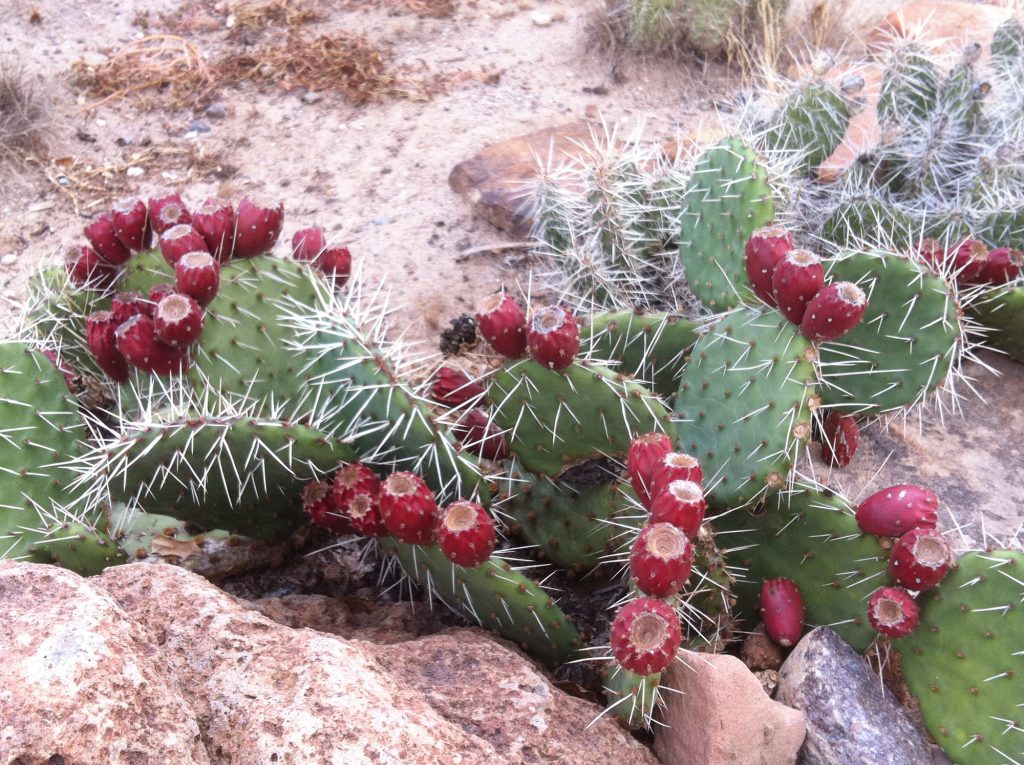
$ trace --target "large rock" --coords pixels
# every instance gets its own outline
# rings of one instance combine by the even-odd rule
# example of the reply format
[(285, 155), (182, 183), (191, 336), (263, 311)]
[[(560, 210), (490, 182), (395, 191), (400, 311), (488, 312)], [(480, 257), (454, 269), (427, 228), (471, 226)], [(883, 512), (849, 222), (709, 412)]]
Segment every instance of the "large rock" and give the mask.
[[(104, 590), (70, 572), (55, 567), (0, 561), (0, 710), (0, 762), (9, 765), (66, 764), (140, 765), (145, 763), (210, 764), (196, 716), (179, 691), (173, 671), (146, 630), (134, 623)], [(133, 571), (143, 573), (158, 567), (132, 566)]]
[(808, 634), (797, 645), (780, 670), (776, 699), (805, 712), (807, 725), (807, 736), (802, 752), (802, 765), (933, 765), (931, 749), (923, 733), (891, 693), (884, 690), (877, 676), (863, 659), (831, 629), (820, 626)]
[(986, 50), (997, 27), (1016, 13), (1011, 8), (982, 3), (960, 2), (953, 0), (918, 0), (907, 4), (890, 13), (868, 37), (869, 47), (884, 46), (894, 38), (907, 38), (927, 41), (938, 50), (958, 52), (969, 43), (979, 43)]
[(666, 727), (656, 729), (655, 749), (664, 765), (794, 765), (805, 735), (804, 717), (802, 713), (770, 699), (755, 676), (737, 658), (727, 655), (702, 654), (681, 651), (680, 656), (686, 667), (676, 661), (663, 677), (666, 686), (680, 693), (664, 692), (666, 703), (664, 719)]

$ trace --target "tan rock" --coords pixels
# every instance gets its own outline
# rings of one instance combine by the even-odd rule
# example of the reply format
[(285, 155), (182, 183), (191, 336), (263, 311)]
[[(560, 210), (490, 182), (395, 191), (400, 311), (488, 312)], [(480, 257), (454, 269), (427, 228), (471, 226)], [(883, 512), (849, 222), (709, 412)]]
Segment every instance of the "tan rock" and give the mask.
[(0, 560), (0, 728), (0, 762), (27, 765), (47, 763), (122, 765), (144, 763), (209, 764), (195, 716), (179, 693), (170, 670), (144, 630), (137, 626), (95, 582), (55, 567)]
[(889, 14), (868, 37), (869, 47), (885, 46), (893, 37), (924, 39), (938, 51), (957, 52), (970, 42), (980, 43), (986, 50), (996, 28), (1016, 13), (1012, 9), (992, 5), (944, 0), (919, 0), (901, 7)]
[(727, 655), (701, 654), (684, 651), (679, 654), (688, 667), (676, 662), (664, 677), (664, 683), (681, 693), (666, 692), (665, 727), (656, 729), (655, 750), (664, 765), (793, 765), (805, 736), (804, 714), (772, 700), (765, 694), (758, 679), (737, 658)]
[(752, 670), (776, 670), (782, 665), (783, 657), (783, 649), (768, 636), (763, 625), (759, 625), (745, 638), (741, 648), (741, 658), (746, 666)]

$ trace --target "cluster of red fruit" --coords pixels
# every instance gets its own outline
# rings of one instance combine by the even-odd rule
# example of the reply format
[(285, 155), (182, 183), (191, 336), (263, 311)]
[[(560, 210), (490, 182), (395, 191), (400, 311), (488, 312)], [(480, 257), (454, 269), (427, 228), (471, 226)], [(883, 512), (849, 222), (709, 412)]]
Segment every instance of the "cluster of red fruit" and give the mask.
[[(895, 540), (891, 545), (888, 569), (898, 586), (881, 587), (870, 596), (868, 604), (868, 619), (873, 629), (889, 637), (900, 638), (909, 635), (919, 624), (919, 609), (911, 591), (920, 592), (935, 588), (947, 574), (953, 563), (953, 553), (948, 543), (936, 529), (938, 498), (933, 492), (918, 486), (906, 484), (885, 488), (864, 500), (856, 510), (857, 523), (863, 532)], [(805, 614), (804, 603), (797, 585), (789, 579), (779, 578), (764, 582), (760, 596), (760, 605), (766, 632), (775, 642), (787, 647), (795, 644), (802, 634)]]
[(850, 282), (837, 282), (824, 285), (824, 270), (819, 257), (808, 250), (795, 248), (792, 234), (781, 227), (769, 226), (755, 230), (746, 245), (746, 271), (755, 294), (769, 305), (776, 306), (787, 319), (800, 327), (802, 334), (813, 342), (824, 342), (837, 339), (860, 323), (867, 308), (867, 296), (858, 286)]
[[(476, 406), (462, 414), (457, 422), (453, 424), (452, 429), (465, 450), (477, 456), (492, 461), (500, 461), (506, 459), (510, 453), (504, 433), (492, 420), (484, 408)], [(480, 402), (486, 392), (483, 386), (469, 378), (463, 371), (447, 366), (442, 366), (437, 372), (431, 387), (431, 395), (434, 400), (447, 407), (456, 408), (471, 402)]]
[(529, 323), (523, 311), (513, 297), (506, 293), (496, 293), (484, 299), (478, 304), (476, 318), (479, 331), (495, 351), (509, 359), (517, 359), (528, 353), (533, 360), (550, 369), (562, 371), (571, 365), (580, 349), (580, 331), (575, 319), (569, 311), (559, 306), (549, 306), (536, 311)]
[(957, 283), (962, 286), (987, 284), (992, 285), (1003, 285), (1019, 277), (1024, 267), (1024, 253), (1013, 248), (1005, 247), (990, 249), (982, 242), (974, 239), (967, 239), (947, 249), (937, 239), (924, 239), (918, 249), (920, 257), (926, 262), (937, 268), (941, 268), (949, 263), (952, 267), (952, 274)]
[(303, 491), (303, 508), (314, 524), (338, 535), (357, 533), (370, 537), (391, 535), (404, 542), (420, 545), (437, 544), (448, 559), (460, 566), (475, 567), (489, 559), (497, 543), (497, 536), (492, 518), (482, 506), (463, 499), (440, 509), (433, 493), (420, 477), (410, 472), (395, 472), (382, 481), (372, 469), (358, 462), (340, 467), (328, 480), (308, 482)]
[(634, 585), (646, 596), (634, 599), (619, 611), (612, 625), (611, 646), (616, 659), (626, 670), (645, 675), (661, 672), (674, 658), (681, 642), (681, 626), (675, 610), (667, 600), (680, 592), (690, 576), (693, 557), (692, 541), (698, 533), (705, 516), (706, 504), (702, 487), (703, 473), (698, 460), (687, 454), (673, 451), (669, 436), (659, 433), (649, 433), (632, 440), (627, 462), (627, 470), (636, 496), (649, 513), (648, 521), (632, 544), (629, 563)]

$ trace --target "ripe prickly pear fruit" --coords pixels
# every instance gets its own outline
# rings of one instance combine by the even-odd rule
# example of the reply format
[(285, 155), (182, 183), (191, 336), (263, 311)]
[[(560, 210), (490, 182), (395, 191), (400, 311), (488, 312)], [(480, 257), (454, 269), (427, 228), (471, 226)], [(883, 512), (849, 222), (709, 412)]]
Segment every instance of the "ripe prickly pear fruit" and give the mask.
[(346, 284), (351, 274), (352, 257), (348, 247), (337, 247), (328, 249), (321, 253), (316, 262), (319, 269), (331, 282), (336, 289), (340, 288)]
[(634, 600), (622, 608), (616, 616), (611, 628), (611, 647), (615, 658), (624, 669), (642, 675), (656, 674), (668, 667), (675, 657), (681, 642), (681, 629), (678, 617), (673, 609), (663, 601), (642, 597)]
[(447, 366), (441, 366), (438, 370), (431, 388), (431, 394), (435, 401), (451, 407), (457, 407), (472, 399), (479, 399), (486, 391), (480, 384), (473, 382), (463, 371)]
[(203, 330), (203, 311), (197, 302), (189, 296), (181, 294), (172, 294), (162, 299), (157, 305), (153, 314), (156, 336), (162, 342), (172, 347), (187, 346), (199, 338)]
[(86, 320), (86, 334), (87, 344), (97, 364), (105, 374), (118, 383), (123, 383), (127, 381), (129, 376), (129, 368), (127, 360), (117, 348), (115, 332), (119, 324), (110, 311), (98, 311), (89, 315)]
[(932, 238), (926, 238), (921, 241), (917, 250), (919, 257), (936, 271), (941, 271), (947, 257), (947, 252), (939, 240)]
[(668, 523), (680, 529), (691, 539), (695, 538), (705, 517), (706, 503), (703, 492), (699, 484), (688, 480), (677, 480), (672, 482), (652, 500), (650, 517), (651, 523)]
[(116, 267), (104, 259), (92, 248), (84, 246), (73, 246), (65, 253), (65, 267), (73, 284), (80, 287), (92, 289), (102, 289), (110, 286), (116, 278), (117, 272)]
[(560, 371), (570, 366), (578, 353), (580, 346), (580, 331), (575, 319), (568, 310), (557, 306), (549, 306), (536, 312), (527, 330), (527, 341), (530, 354), (534, 361), (552, 370)]
[(868, 306), (867, 296), (861, 288), (850, 282), (837, 282), (822, 288), (808, 303), (800, 325), (802, 334), (811, 341), (819, 343), (838, 339), (860, 323)]
[(772, 287), (772, 280), (775, 268), (779, 260), (795, 247), (791, 233), (780, 226), (770, 225), (754, 231), (746, 245), (745, 252), (746, 256), (745, 261), (747, 275), (755, 294), (769, 305), (776, 305)]
[(334, 474), (333, 486), (334, 502), (339, 511), (345, 513), (355, 530), (367, 537), (386, 536), (388, 532), (380, 513), (378, 498), (380, 487), (380, 479), (372, 469), (360, 463), (353, 463), (343, 467)]
[(654, 432), (642, 435), (632, 440), (627, 459), (627, 468), (632, 486), (638, 499), (644, 507), (649, 508), (652, 499), (651, 495), (654, 473), (660, 468), (663, 458), (672, 451), (672, 441), (666, 434)]
[(953, 255), (953, 264), (955, 271), (955, 278), (958, 283), (965, 284), (977, 283), (986, 267), (989, 251), (986, 245), (981, 241), (972, 239), (966, 239), (957, 246)]
[(348, 519), (335, 504), (331, 485), (325, 481), (313, 480), (304, 485), (301, 496), (304, 511), (310, 518), (313, 524), (336, 535), (349, 534), (353, 532), (353, 528)]
[(824, 271), (818, 256), (806, 249), (795, 249), (783, 256), (777, 264), (772, 279), (773, 296), (779, 309), (790, 322), (800, 325), (808, 303), (822, 289), (824, 282)]
[(162, 376), (180, 374), (186, 370), (188, 365), (188, 356), (184, 349), (171, 347), (157, 340), (154, 320), (144, 315), (137, 315), (132, 317), (118, 327), (115, 333), (117, 349), (132, 366)]
[(181, 256), (175, 265), (176, 286), (178, 291), (193, 298), (199, 305), (204, 306), (208, 305), (216, 295), (219, 288), (219, 265), (212, 255), (206, 252), (190, 252)]
[(468, 411), (453, 428), (460, 440), (464, 449), (469, 452), (484, 459), (497, 462), (508, 458), (510, 452), (504, 433), (498, 425), (492, 421), (485, 410), (481, 408), (475, 408)]
[(112, 219), (116, 236), (123, 246), (132, 252), (142, 251), (147, 246), (148, 212), (146, 205), (140, 198), (127, 198), (117, 201), (112, 208)]
[(693, 556), (693, 548), (685, 532), (671, 524), (662, 522), (651, 524), (645, 527), (634, 542), (630, 554), (630, 571), (639, 589), (647, 595), (658, 597), (668, 597), (680, 592), (690, 575)]
[(885, 488), (870, 496), (861, 502), (856, 511), (856, 520), (861, 531), (879, 536), (899, 537), (914, 529), (921, 528), (934, 529), (937, 525), (937, 512), (939, 505), (939, 499), (935, 493), (917, 485), (903, 484)]
[(279, 237), (283, 223), (284, 211), (283, 203), (277, 202), (254, 195), (245, 197), (239, 203), (235, 219), (236, 223), (233, 258), (251, 258), (271, 250)]
[(691, 481), (699, 486), (703, 479), (702, 469), (697, 458), (681, 452), (669, 452), (662, 459), (659, 465), (654, 469), (650, 486), (650, 490), (652, 501), (672, 482), (678, 480)]
[(952, 548), (937, 529), (917, 528), (906, 533), (895, 542), (890, 553), (889, 564), (889, 571), (899, 584), (911, 590), (924, 591), (933, 588), (945, 577), (953, 563)]
[(172, 294), (177, 294), (177, 286), (166, 283), (159, 283), (150, 288), (149, 295), (149, 301), (152, 311), (156, 305), (165, 297)]
[(292, 258), (299, 261), (314, 262), (326, 248), (326, 244), (323, 229), (319, 227), (313, 227), (295, 232), (292, 239)]
[(121, 265), (129, 260), (131, 253), (120, 241), (117, 237), (112, 216), (105, 213), (100, 215), (84, 229), (85, 235), (94, 250), (105, 260), (113, 265)]
[(361, 534), (368, 537), (388, 536), (389, 531), (384, 523), (379, 506), (379, 498), (377, 494), (359, 490), (353, 493), (343, 509), (354, 529)]
[(160, 237), (159, 244), (162, 255), (167, 263), (174, 266), (182, 256), (190, 252), (208, 252), (208, 248), (205, 240), (202, 235), (189, 224), (180, 224), (165, 230)]
[(825, 420), (823, 427), (822, 458), (830, 465), (844, 467), (850, 463), (859, 445), (859, 429), (854, 415), (843, 415), (834, 411), (829, 413)]
[(901, 587), (885, 587), (873, 592), (868, 603), (868, 620), (873, 629), (892, 638), (902, 638), (912, 633), (919, 623), (919, 608), (913, 597)]
[(351, 463), (341, 468), (334, 473), (333, 489), (338, 506), (347, 504), (356, 493), (367, 493), (375, 496), (380, 491), (380, 479), (372, 469), (361, 463)]
[(1014, 280), (1020, 275), (1024, 266), (1024, 254), (1019, 250), (1006, 247), (1001, 247), (989, 251), (987, 259), (984, 264), (979, 278), (980, 282), (996, 285), (1002, 285)]
[(408, 543), (426, 545), (431, 543), (434, 539), (437, 516), (437, 505), (434, 495), (420, 477), (411, 472), (398, 472), (391, 475), (382, 483), (379, 495), (379, 503), (381, 515), (386, 526), (391, 533), (400, 540)]
[(136, 292), (120, 292), (113, 296), (111, 303), (111, 312), (115, 321), (119, 325), (136, 314), (151, 315), (153, 311), (153, 305)]
[(477, 305), (476, 321), (480, 333), (496, 352), (508, 358), (519, 358), (524, 354), (527, 344), (525, 315), (511, 295), (499, 292), (485, 298)]
[(158, 198), (150, 198), (148, 207), (150, 226), (157, 235), (161, 236), (168, 230), (178, 224), (191, 224), (191, 216), (179, 194), (175, 192)]
[(760, 594), (760, 607), (766, 632), (775, 642), (784, 647), (794, 646), (802, 636), (805, 611), (802, 597), (796, 584), (789, 579), (778, 578), (765, 581)]
[(224, 200), (217, 198), (210, 198), (205, 201), (192, 217), (192, 226), (204, 239), (207, 249), (219, 263), (224, 263), (231, 259), (233, 250), (235, 230), (235, 213), (231, 204)]
[(441, 550), (446, 557), (455, 564), (466, 567), (475, 567), (488, 560), (497, 543), (497, 537), (493, 521), (488, 513), (481, 505), (467, 501), (459, 501), (450, 505), (440, 513), (437, 529), (438, 542)]

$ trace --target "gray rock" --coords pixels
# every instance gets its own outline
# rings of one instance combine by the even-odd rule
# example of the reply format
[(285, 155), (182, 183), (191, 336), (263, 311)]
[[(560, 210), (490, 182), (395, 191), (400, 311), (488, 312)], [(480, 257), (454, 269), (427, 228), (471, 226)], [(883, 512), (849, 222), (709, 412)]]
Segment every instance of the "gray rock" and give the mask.
[(221, 102), (216, 102), (209, 105), (205, 110), (205, 114), (207, 118), (217, 120), (223, 119), (226, 115), (227, 111), (227, 107), (225, 103)]
[(780, 669), (776, 700), (803, 711), (806, 717), (807, 733), (800, 761), (806, 765), (934, 765), (931, 748), (923, 733), (892, 694), (883, 688), (879, 679), (864, 659), (828, 627), (819, 627), (803, 638)]

